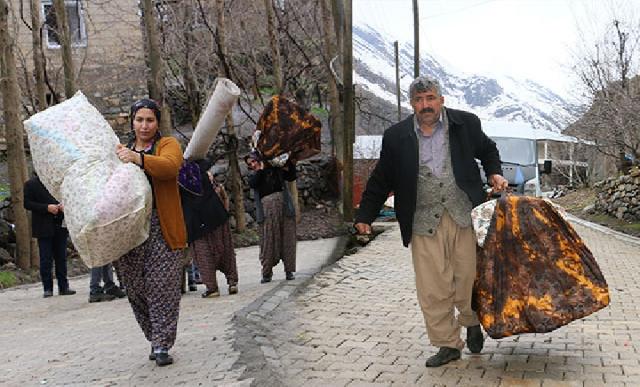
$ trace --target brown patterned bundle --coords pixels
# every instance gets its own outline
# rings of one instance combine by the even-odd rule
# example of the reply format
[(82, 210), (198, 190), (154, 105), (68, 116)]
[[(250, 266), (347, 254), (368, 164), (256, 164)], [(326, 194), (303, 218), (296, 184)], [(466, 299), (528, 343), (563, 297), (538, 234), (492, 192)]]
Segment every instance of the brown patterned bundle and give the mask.
[(542, 333), (549, 332), (601, 309), (609, 304), (608, 286), (593, 255), (574, 230), (547, 201), (537, 198), (508, 195), (498, 200), (488, 233), (483, 247), (478, 249), (477, 277), (474, 286), (474, 307), (484, 328), (493, 339), (524, 333)]
[(308, 158), (320, 152), (320, 140), (321, 122), (316, 118), (296, 104), (281, 96), (275, 95), (267, 105), (259, 119), (256, 129), (262, 132), (257, 144), (257, 148), (266, 159), (271, 159), (284, 153), (290, 152), (289, 160), (293, 162)]

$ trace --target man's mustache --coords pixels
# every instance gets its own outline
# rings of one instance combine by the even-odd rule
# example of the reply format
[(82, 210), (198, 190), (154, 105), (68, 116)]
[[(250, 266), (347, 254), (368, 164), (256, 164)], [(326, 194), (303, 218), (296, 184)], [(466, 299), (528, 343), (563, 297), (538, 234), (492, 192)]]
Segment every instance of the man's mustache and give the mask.
[(420, 110), (420, 113), (435, 113), (435, 110), (433, 108), (427, 107)]

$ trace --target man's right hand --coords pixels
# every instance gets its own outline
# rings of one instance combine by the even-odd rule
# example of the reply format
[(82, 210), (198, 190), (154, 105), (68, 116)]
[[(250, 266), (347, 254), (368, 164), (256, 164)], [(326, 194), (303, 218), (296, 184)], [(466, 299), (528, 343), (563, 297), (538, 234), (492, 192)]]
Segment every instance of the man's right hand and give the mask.
[(354, 226), (358, 232), (358, 234), (362, 234), (366, 235), (371, 234), (371, 225), (364, 223), (355, 223)]
[(59, 209), (58, 205), (54, 204), (49, 204), (47, 207), (47, 211), (52, 214), (55, 215), (57, 215), (59, 211)]

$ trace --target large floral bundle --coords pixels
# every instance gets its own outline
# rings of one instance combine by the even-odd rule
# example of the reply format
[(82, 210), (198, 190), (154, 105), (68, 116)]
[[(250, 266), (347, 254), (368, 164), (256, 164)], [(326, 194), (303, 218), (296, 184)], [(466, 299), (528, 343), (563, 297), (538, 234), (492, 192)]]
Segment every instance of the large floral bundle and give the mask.
[(41, 180), (53, 196), (63, 204), (65, 209), (65, 221), (74, 245), (88, 267), (97, 267), (113, 261), (146, 240), (149, 234), (151, 203), (151, 191), (147, 179), (139, 167), (131, 163), (123, 164), (115, 154), (118, 138), (104, 118), (88, 101), (80, 91), (74, 97), (33, 116), (24, 123), (29, 140), (34, 166)]
[[(478, 250), (477, 278), (474, 288), (474, 307), (484, 328), (493, 339), (523, 333), (546, 333), (600, 310), (609, 304), (609, 294), (607, 284), (593, 255), (570, 225), (550, 202), (537, 198), (507, 195), (492, 203), (486, 203), (473, 210), (475, 216), (482, 216), (483, 210), (495, 206), (483, 244)], [(480, 223), (474, 218), (474, 225)]]

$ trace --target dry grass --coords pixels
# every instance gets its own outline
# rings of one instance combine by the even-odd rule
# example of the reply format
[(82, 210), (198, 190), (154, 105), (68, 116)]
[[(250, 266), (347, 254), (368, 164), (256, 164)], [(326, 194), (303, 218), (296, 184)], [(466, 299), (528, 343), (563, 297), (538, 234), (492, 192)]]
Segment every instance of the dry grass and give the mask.
[(576, 216), (594, 223), (596, 223), (633, 236), (640, 237), (640, 221), (632, 222), (625, 221), (603, 213), (589, 212), (584, 211), (584, 208), (595, 203), (596, 195), (592, 189), (588, 188), (583, 188), (573, 191), (571, 191), (564, 196), (551, 200), (563, 207), (570, 213)]

